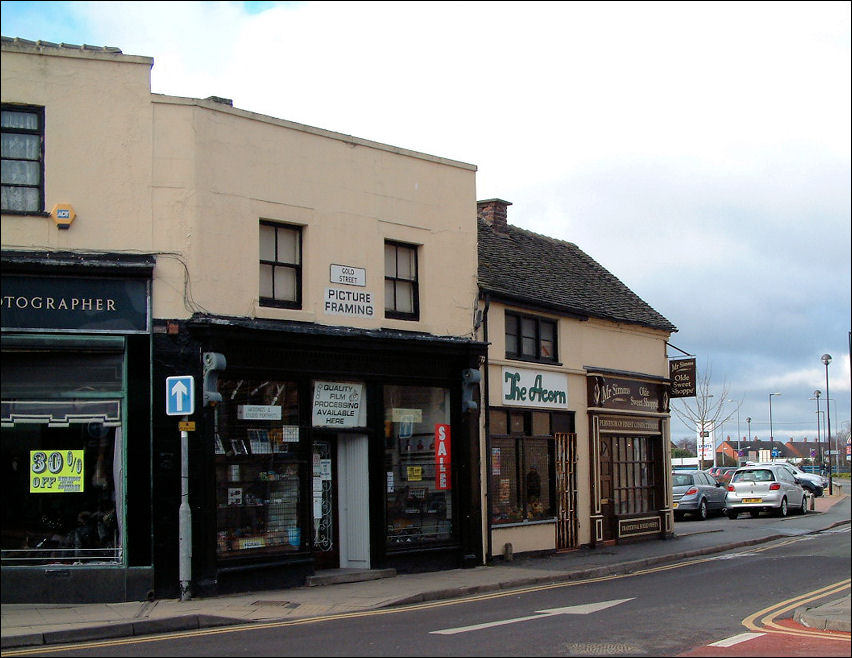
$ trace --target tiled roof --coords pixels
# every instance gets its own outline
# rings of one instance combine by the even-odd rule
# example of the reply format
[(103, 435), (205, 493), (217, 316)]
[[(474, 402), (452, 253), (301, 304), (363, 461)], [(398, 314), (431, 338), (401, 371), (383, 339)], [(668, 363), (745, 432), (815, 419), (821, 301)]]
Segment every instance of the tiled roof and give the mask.
[(555, 239), (510, 225), (499, 231), (494, 230), (489, 222), (478, 219), (479, 286), (481, 290), (507, 301), (531, 304), (560, 312), (643, 326), (672, 333), (678, 331), (675, 326), (634, 293), (616, 277), (572, 243)]
[(56, 43), (40, 40), (35, 41), (14, 37), (14, 38), (2, 36), (0, 39), (4, 45), (13, 45), (35, 49), (54, 48), (99, 53), (122, 54), (122, 52), (119, 48), (87, 45), (80, 45), (61, 43)]

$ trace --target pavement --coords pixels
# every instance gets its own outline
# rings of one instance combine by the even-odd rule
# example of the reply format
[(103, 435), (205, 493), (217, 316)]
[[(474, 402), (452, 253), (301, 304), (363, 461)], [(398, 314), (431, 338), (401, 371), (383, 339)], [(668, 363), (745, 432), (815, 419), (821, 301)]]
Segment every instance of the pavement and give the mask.
[[(2, 649), (8, 649), (128, 637), (252, 623), (269, 623), (338, 615), (513, 589), (617, 574), (793, 536), (811, 534), (850, 524), (849, 482), (835, 488), (834, 494), (813, 499), (813, 510), (804, 516), (790, 516), (772, 523), (750, 523), (747, 515), (709, 528), (707, 523), (686, 520), (675, 523), (675, 538), (589, 548), (537, 557), (516, 556), (511, 560), (499, 559), (486, 566), (415, 574), (397, 574), (392, 570), (361, 571), (341, 569), (318, 573), (312, 586), (200, 598), (96, 604), (2, 604)], [(794, 610), (794, 620), (810, 628), (850, 632), (850, 594), (810, 607), (803, 606)]]

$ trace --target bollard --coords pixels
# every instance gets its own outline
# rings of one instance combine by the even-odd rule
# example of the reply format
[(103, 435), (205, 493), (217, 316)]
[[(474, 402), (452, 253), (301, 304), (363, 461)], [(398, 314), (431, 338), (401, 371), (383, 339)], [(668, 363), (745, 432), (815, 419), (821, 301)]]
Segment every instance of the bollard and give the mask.
[(815, 495), (811, 494), (808, 495), (809, 499), (809, 510), (814, 512), (815, 508)]
[(513, 545), (507, 542), (504, 546), (504, 559), (507, 561), (513, 561)]

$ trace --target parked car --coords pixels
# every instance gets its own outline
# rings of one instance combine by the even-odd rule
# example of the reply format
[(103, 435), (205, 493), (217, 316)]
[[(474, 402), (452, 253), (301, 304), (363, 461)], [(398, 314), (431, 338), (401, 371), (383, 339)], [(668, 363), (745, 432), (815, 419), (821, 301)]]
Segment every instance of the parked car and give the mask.
[(774, 464), (784, 467), (796, 477), (800, 480), (802, 485), (808, 492), (817, 497), (822, 496), (824, 492), (824, 488), (828, 486), (828, 482), (826, 478), (818, 474), (813, 474), (805, 472), (799, 467), (791, 463), (784, 461), (777, 461), (773, 462), (761, 462), (756, 465)]
[(725, 509), (726, 491), (725, 487), (704, 471), (674, 470), (672, 474), (673, 507), (675, 519), (680, 520), (688, 513), (700, 520), (705, 520), (711, 512), (723, 513)]
[(742, 511), (748, 511), (752, 517), (758, 517), (761, 511), (773, 512), (778, 516), (785, 517), (791, 509), (803, 514), (807, 513), (808, 501), (807, 495), (799, 479), (795, 477), (782, 464), (767, 464), (741, 467), (735, 471), (727, 488), (726, 503), (727, 514), (730, 519), (736, 519)]
[(738, 468), (734, 466), (721, 466), (719, 467), (714, 467), (711, 474), (717, 482), (727, 485), (730, 481), (732, 475)]

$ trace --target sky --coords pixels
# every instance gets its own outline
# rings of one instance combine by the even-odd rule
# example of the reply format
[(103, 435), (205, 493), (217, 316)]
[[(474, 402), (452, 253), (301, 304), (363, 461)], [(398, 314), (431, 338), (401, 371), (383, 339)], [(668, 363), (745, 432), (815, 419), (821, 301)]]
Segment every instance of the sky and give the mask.
[[(820, 355), (832, 355), (828, 373), (831, 432), (850, 424), (850, 222), (850, 61), (850, 2), (7, 2), (3, 1), (0, 14), (3, 36), (81, 45), (115, 46), (127, 54), (153, 57), (152, 92), (179, 96), (231, 98), (237, 108), (477, 165), (477, 198), (510, 200), (509, 223), (576, 244), (679, 328), (670, 338), (669, 358), (695, 355), (699, 373), (730, 418), (716, 436), (746, 437), (748, 416), (752, 437), (770, 438), (770, 401), (774, 440), (815, 440), (818, 424), (825, 428), (826, 370)], [(672, 419), (672, 440), (695, 436), (695, 431)], [(822, 391), (819, 415), (814, 390)]]

